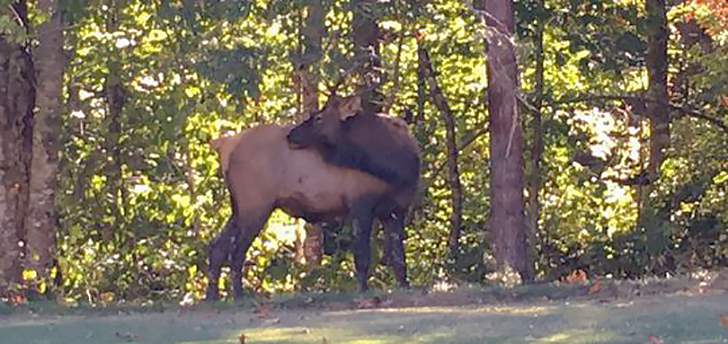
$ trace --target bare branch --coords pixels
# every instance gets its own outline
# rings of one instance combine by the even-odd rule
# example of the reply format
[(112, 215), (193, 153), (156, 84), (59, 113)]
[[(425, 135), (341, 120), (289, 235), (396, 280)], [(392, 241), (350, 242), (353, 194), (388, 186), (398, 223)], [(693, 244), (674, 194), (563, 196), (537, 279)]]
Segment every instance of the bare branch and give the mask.
[[(583, 96), (567, 99), (556, 100), (551, 102), (552, 105), (560, 105), (569, 103), (590, 102), (604, 100), (617, 100), (628, 101), (651, 102), (655, 103), (659, 101), (645, 97), (629, 95), (585, 95)], [(723, 120), (704, 114), (697, 110), (673, 103), (669, 103), (670, 109), (691, 117), (702, 119), (707, 121), (718, 127), (728, 135), (728, 125)]]
[[(480, 137), (485, 134), (489, 132), (489, 126), (487, 122), (479, 126), (483, 127), (473, 134), (467, 139), (458, 145), (458, 154), (462, 153), (465, 149), (469, 147), (472, 143)], [(436, 177), (440, 174), (447, 164), (447, 161), (444, 161), (437, 166), (433, 171), (431, 175), (429, 180), (425, 183), (422, 184), (428, 187)]]

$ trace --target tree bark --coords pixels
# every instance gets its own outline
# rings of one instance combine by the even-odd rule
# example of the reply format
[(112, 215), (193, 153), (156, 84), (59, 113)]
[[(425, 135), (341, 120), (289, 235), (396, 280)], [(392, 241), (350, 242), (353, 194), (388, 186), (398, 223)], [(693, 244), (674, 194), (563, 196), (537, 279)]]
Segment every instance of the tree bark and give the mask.
[(487, 39), (486, 45), (488, 86), (487, 94), (490, 117), (490, 158), (491, 176), (490, 180), (491, 210), (489, 223), (493, 253), (501, 270), (510, 268), (519, 273), (523, 281), (530, 281), (532, 277), (529, 272), (527, 257), (526, 226), (524, 213), (523, 184), (523, 140), (521, 122), (518, 115), (517, 104), (518, 83), (515, 50), (512, 40), (514, 25), (513, 0), (489, 0), (484, 2), (485, 32)]
[(383, 94), (376, 89), (371, 89), (371, 87), (378, 84), (381, 80), (382, 76), (378, 71), (381, 66), (378, 40), (380, 33), (372, 8), (378, 3), (373, 0), (352, 0), (353, 14), (353, 19), (352, 36), (355, 48), (355, 63), (359, 64), (359, 74), (364, 83), (363, 87), (362, 104), (365, 113), (372, 114), (381, 112), (385, 100)]
[[(317, 65), (321, 59), (322, 55), (322, 39), (325, 34), (324, 18), (325, 14), (324, 8), (321, 0), (307, 0), (307, 14), (304, 25), (301, 30), (302, 38), (302, 61), (300, 81), (302, 85), (301, 90), (303, 94), (303, 113), (306, 114), (310, 113), (318, 108), (318, 85), (320, 77)], [(306, 232), (306, 236), (303, 242), (303, 255), (306, 259), (306, 263), (312, 266), (317, 266), (321, 264), (323, 256), (323, 230), (320, 224), (312, 223), (306, 223), (304, 227)]]
[(29, 267), (35, 269), (40, 275), (45, 277), (53, 262), (52, 253), (57, 222), (56, 211), (54, 201), (57, 182), (59, 144), (57, 140), (60, 133), (60, 124), (59, 117), (62, 110), (61, 92), (64, 63), (62, 24), (61, 14), (55, 0), (41, 0), (38, 4), (46, 19), (38, 28), (39, 44), (35, 58), (38, 72), (37, 112), (34, 117), (32, 155), (29, 196), (29, 206), (25, 224), (27, 236), (27, 249), (29, 256)]
[(31, 57), (20, 44), (13, 43), (0, 34), (0, 297), (6, 297), (13, 286), (22, 282), (22, 263), (24, 250), (20, 243), (25, 241), (24, 221), (28, 202), (29, 173), (32, 154), (32, 113), (35, 101), (34, 69)]
[(646, 103), (648, 117), (650, 118), (650, 150), (648, 170), (653, 180), (658, 176), (660, 166), (663, 161), (669, 145), (669, 98), (667, 84), (667, 42), (668, 36), (667, 29), (666, 6), (665, 0), (646, 0), (647, 20), (647, 52), (646, 61), (648, 72), (648, 97), (656, 101)]
[(660, 168), (669, 147), (669, 113), (670, 109), (667, 82), (667, 69), (668, 65), (667, 46), (668, 35), (667, 31), (666, 0), (646, 0), (647, 20), (647, 49), (646, 62), (648, 74), (648, 97), (652, 100), (645, 104), (647, 116), (650, 120), (650, 143), (646, 174), (646, 183), (637, 185), (639, 218), (637, 226), (640, 230), (644, 230), (647, 240), (653, 240), (653, 236), (663, 237), (662, 228), (669, 228), (670, 216), (672, 210), (670, 206), (662, 207), (650, 202), (653, 191), (657, 187), (654, 183), (660, 176)]
[(448, 183), (451, 189), (451, 195), (452, 211), (450, 220), (451, 226), (448, 241), (450, 252), (453, 256), (458, 253), (462, 218), (462, 191), (458, 166), (458, 150), (455, 131), (453, 114), (436, 80), (436, 74), (430, 60), (429, 55), (422, 45), (419, 45), (418, 52), (419, 59), (423, 66), (430, 91), (431, 96), (439, 110), (443, 119), (446, 129), (447, 158), (448, 172)]
[[(124, 209), (126, 197), (123, 176), (123, 163), (121, 151), (121, 117), (124, 106), (127, 101), (127, 91), (122, 83), (121, 73), (122, 69), (121, 62), (116, 59), (112, 59), (107, 62), (108, 73), (105, 83), (105, 97), (107, 105), (106, 123), (108, 128), (108, 133), (104, 145), (106, 152), (111, 157), (105, 165), (108, 193), (113, 196), (110, 203), (111, 215), (115, 217), (115, 223), (104, 234), (110, 238), (114, 228), (122, 225), (124, 221)], [(106, 28), (108, 32), (115, 32), (117, 28), (116, 7), (112, 6), (109, 10)], [(135, 239), (129, 237), (130, 243)]]

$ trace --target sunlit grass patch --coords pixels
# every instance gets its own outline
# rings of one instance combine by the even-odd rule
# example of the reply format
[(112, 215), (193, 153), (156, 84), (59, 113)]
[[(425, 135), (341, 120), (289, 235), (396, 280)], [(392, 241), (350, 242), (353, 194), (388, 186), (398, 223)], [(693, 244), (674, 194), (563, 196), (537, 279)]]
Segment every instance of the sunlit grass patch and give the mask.
[[(323, 342), (331, 343), (364, 344), (395, 343), (404, 343), (413, 342), (404, 336), (364, 333), (358, 330), (351, 328), (346, 329), (338, 328), (318, 328), (296, 327), (269, 327), (265, 328), (259, 328), (248, 331), (242, 331), (246, 339), (246, 343), (314, 343), (319, 344)], [(236, 333), (233, 337), (237, 338), (240, 333)]]
[(618, 336), (612, 332), (605, 331), (603, 332), (596, 332), (592, 330), (567, 330), (549, 335), (535, 340), (536, 343), (567, 343), (574, 344), (587, 343), (604, 342), (602, 343), (612, 342), (618, 339)]

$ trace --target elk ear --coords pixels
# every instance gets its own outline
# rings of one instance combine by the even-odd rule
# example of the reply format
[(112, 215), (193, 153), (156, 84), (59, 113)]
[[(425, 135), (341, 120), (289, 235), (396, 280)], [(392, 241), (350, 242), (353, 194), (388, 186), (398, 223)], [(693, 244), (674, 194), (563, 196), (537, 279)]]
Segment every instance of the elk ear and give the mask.
[(341, 120), (344, 120), (350, 117), (355, 115), (358, 111), (362, 110), (361, 102), (361, 98), (357, 95), (353, 95), (345, 98), (341, 98), (339, 105), (338, 103), (338, 108)]

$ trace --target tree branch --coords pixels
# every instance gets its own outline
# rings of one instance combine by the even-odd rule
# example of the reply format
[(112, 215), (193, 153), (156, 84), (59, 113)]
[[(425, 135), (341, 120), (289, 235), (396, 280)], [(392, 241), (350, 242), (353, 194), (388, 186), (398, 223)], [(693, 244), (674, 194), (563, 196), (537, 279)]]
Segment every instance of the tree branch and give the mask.
[[(604, 100), (617, 100), (628, 101), (651, 102), (656, 103), (658, 101), (644, 97), (629, 95), (585, 95), (583, 96), (567, 99), (563, 99), (552, 101), (550, 105), (558, 105), (570, 103), (586, 102), (590, 102)], [(691, 117), (705, 120), (718, 127), (728, 135), (728, 125), (723, 120), (704, 114), (700, 111), (673, 103), (669, 103), (670, 109)]]
[[(479, 126), (483, 127), (476, 132), (470, 137), (462, 142), (462, 143), (458, 145), (458, 155), (462, 152), (477, 139), (484, 134), (488, 133), (489, 129), (488, 123), (487, 122)], [(436, 177), (440, 174), (447, 164), (447, 161), (444, 161), (437, 166), (434, 170), (429, 180), (425, 183), (422, 184), (428, 187)]]
[(452, 212), (451, 217), (451, 229), (448, 241), (451, 253), (455, 254), (459, 247), (460, 230), (462, 218), (462, 192), (458, 167), (458, 157), (459, 151), (457, 147), (455, 128), (453, 115), (449, 105), (436, 79), (436, 73), (430, 59), (427, 50), (421, 45), (418, 50), (418, 57), (423, 64), (432, 99), (439, 110), (446, 128), (447, 164), (449, 168), (448, 174), (451, 191)]

